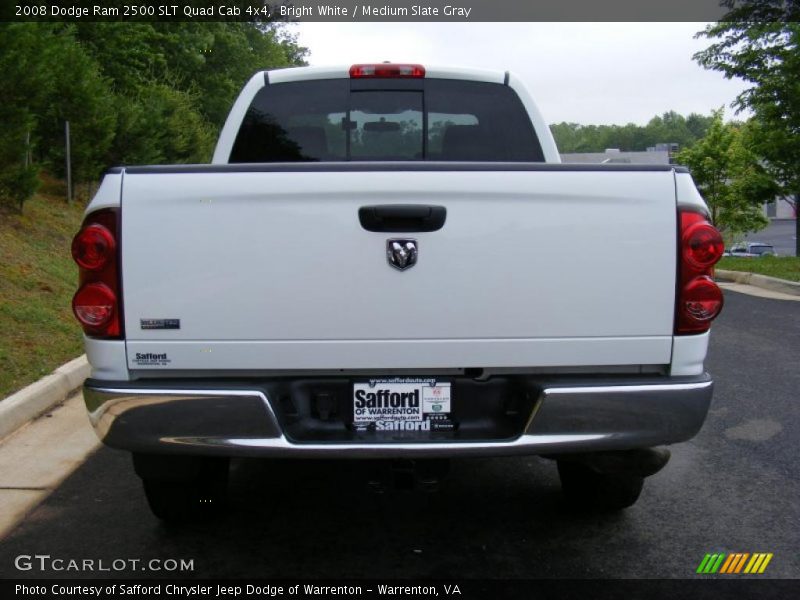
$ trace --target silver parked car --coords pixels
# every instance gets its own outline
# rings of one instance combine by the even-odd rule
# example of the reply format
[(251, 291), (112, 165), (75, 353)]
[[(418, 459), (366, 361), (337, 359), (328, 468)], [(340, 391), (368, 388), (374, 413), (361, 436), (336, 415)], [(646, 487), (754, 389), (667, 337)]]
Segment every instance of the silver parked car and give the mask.
[(758, 242), (744, 242), (742, 243), (736, 244), (730, 248), (730, 250), (725, 252), (723, 256), (742, 257), (753, 257), (776, 256), (777, 255), (773, 246), (769, 244)]

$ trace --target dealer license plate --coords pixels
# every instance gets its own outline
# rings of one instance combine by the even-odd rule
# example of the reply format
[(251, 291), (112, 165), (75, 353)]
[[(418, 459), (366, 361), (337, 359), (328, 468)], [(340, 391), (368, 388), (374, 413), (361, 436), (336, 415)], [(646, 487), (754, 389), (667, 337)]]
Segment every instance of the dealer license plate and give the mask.
[(367, 431), (451, 431), (455, 428), (451, 413), (452, 405), (451, 382), (439, 380), (435, 378), (385, 378), (353, 383), (353, 425), (356, 430)]

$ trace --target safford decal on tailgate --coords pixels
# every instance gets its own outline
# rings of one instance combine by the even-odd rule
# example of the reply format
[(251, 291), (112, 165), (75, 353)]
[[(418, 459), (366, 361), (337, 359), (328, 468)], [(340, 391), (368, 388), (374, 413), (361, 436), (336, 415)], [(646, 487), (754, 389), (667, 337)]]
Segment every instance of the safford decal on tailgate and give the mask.
[(133, 363), (139, 366), (167, 366), (171, 361), (168, 357), (167, 353), (142, 353), (136, 352), (133, 361)]

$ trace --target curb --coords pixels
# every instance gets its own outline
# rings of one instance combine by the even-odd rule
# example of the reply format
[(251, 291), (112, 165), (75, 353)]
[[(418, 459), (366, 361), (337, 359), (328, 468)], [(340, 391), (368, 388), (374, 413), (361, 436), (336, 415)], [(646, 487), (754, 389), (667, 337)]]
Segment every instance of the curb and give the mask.
[(800, 296), (800, 283), (749, 272), (734, 271), (717, 269), (715, 272), (715, 278), (720, 281), (724, 281), (750, 285), (773, 291), (791, 295)]
[(12, 433), (20, 427), (49, 409), (54, 405), (62, 402), (81, 386), (90, 373), (90, 367), (85, 354), (58, 368), (52, 373), (0, 401), (0, 440)]

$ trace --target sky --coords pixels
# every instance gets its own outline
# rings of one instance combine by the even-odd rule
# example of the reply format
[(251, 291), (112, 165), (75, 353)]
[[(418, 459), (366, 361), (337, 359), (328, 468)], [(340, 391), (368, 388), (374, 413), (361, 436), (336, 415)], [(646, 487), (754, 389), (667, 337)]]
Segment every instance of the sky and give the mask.
[(565, 121), (586, 124), (644, 124), (654, 116), (673, 110), (685, 115), (694, 112), (706, 114), (725, 105), (727, 119), (736, 117), (729, 105), (745, 87), (740, 80), (726, 80), (720, 72), (704, 70), (690, 57), (710, 44), (707, 39), (693, 39), (694, 34), (704, 28), (704, 23), (347, 23), (304, 23), (291, 24), (299, 43), (311, 50), (307, 61), (314, 66), (388, 61), (475, 67), (514, 72), (522, 79), (549, 124)]

